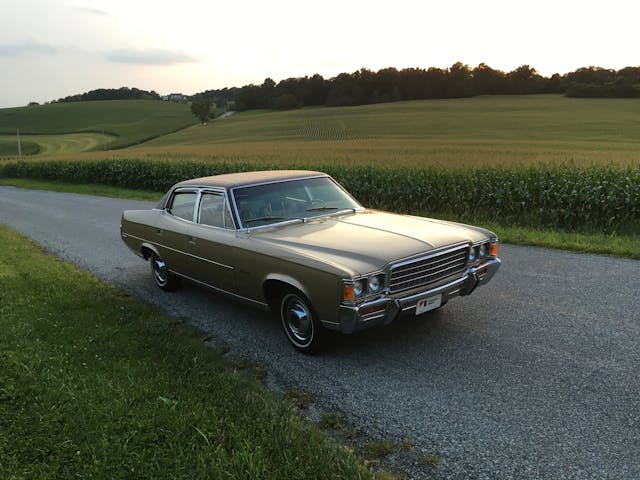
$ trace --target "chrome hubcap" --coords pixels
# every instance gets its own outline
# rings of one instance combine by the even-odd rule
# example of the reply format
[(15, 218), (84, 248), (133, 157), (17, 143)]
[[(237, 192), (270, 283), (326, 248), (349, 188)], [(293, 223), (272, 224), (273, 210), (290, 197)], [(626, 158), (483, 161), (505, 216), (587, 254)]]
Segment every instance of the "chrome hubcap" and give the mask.
[(283, 318), (294, 340), (305, 345), (312, 337), (313, 331), (312, 315), (305, 303), (295, 295), (289, 295), (283, 303)]
[(162, 286), (166, 284), (167, 280), (167, 271), (165, 263), (156, 256), (154, 256), (152, 260), (152, 269), (155, 281)]

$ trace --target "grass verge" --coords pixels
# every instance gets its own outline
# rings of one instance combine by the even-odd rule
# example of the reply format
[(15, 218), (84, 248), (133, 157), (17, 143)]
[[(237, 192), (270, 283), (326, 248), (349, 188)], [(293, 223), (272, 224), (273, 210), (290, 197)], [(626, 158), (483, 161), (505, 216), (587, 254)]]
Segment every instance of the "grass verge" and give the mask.
[(517, 245), (542, 247), (577, 252), (621, 257), (623, 258), (640, 259), (640, 237), (636, 235), (630, 235), (595, 233), (569, 232), (560, 230), (538, 229), (506, 225), (495, 222), (479, 219), (465, 218), (456, 218), (452, 215), (447, 217), (447, 219), (475, 225), (491, 230), (497, 234), (501, 243), (507, 243)]
[(636, 259), (640, 259), (640, 237), (631, 235), (605, 234), (592, 234), (545, 230), (539, 230), (517, 227), (511, 227), (488, 223), (481, 224), (485, 227), (496, 232), (502, 242), (519, 245), (529, 245), (566, 250), (582, 253), (590, 253)]
[[(475, 224), (496, 232), (503, 243), (534, 246), (566, 250), (584, 253), (591, 253), (629, 258), (640, 259), (640, 240), (638, 236), (628, 235), (566, 232), (555, 230), (539, 230), (528, 228), (503, 225), (493, 222), (485, 222), (467, 218), (457, 219), (466, 223)], [(164, 192), (150, 192), (132, 189), (128, 189), (96, 184), (77, 184), (16, 178), (0, 178), (0, 185), (9, 185), (24, 188), (76, 193), (140, 200), (157, 201), (161, 198)]]
[(125, 198), (135, 200), (151, 201), (158, 202), (162, 197), (165, 192), (151, 192), (147, 191), (123, 188), (99, 184), (76, 184), (52, 181), (48, 181), (34, 180), (26, 178), (0, 178), (0, 185), (7, 186), (15, 186), (21, 188), (39, 190), (46, 190), (69, 193), (76, 193), (101, 196), (117, 198)]
[(42, 479), (57, 478), (250, 479), (373, 478), (359, 460), (308, 422), (297, 417), (289, 404), (270, 395), (254, 377), (204, 344), (202, 335), (144, 304), (134, 301), (121, 291), (105, 285), (92, 276), (41, 252), (37, 245), (4, 227), (0, 229), (0, 364), (0, 478)]

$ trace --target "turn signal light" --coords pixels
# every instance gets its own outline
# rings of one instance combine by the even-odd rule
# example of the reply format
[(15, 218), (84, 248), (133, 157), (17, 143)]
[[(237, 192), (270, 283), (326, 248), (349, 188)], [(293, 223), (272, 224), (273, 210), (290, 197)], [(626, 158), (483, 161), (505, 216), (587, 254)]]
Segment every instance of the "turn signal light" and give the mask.
[(355, 289), (354, 285), (345, 285), (344, 288), (344, 292), (343, 299), (346, 301), (354, 301), (356, 297), (355, 293)]
[(492, 256), (497, 257), (498, 253), (498, 244), (497, 242), (493, 242), (489, 244), (489, 255)]

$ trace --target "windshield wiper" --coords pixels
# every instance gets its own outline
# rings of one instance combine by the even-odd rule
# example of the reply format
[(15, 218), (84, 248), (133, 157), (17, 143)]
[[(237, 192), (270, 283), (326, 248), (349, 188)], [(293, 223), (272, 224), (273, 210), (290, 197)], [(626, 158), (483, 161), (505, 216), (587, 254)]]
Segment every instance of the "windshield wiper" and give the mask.
[(337, 207), (331, 207), (323, 206), (321, 207), (315, 207), (307, 209), (306, 210), (307, 212), (316, 211), (321, 211), (336, 210), (339, 208)]
[(277, 220), (282, 220), (287, 219), (290, 217), (272, 216), (263, 216), (265, 217), (260, 217), (244, 220), (243, 219), (243, 224), (246, 224), (258, 221)]

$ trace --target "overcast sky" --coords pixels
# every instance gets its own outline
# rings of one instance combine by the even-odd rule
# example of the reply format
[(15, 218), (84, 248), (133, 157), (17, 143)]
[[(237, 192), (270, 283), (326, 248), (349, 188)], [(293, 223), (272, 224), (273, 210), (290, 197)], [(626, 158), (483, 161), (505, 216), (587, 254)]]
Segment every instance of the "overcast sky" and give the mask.
[(318, 73), (327, 78), (364, 67), (374, 70), (386, 67), (449, 67), (458, 60), (473, 67), (482, 62), (507, 72), (527, 63), (542, 74), (565, 73), (590, 64), (614, 69), (640, 65), (638, 30), (640, 3), (636, 0), (581, 1), (457, 0), (390, 0), (386, 1), (334, 0), (311, 1), (297, 0), (185, 0), (168, 2), (164, 0), (3, 0), (0, 18), (0, 107), (20, 106), (32, 101), (42, 102), (98, 88), (135, 87), (164, 94), (175, 92), (190, 94), (209, 89), (261, 83), (268, 76), (276, 81)]

